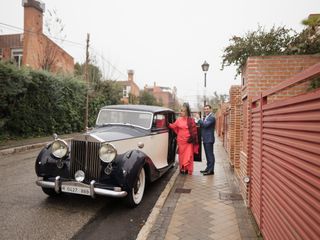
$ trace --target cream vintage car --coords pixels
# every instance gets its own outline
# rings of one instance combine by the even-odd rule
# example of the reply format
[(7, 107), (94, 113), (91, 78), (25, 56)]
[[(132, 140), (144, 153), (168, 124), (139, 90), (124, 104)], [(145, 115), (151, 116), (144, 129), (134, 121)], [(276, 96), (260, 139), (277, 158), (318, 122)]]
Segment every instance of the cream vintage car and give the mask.
[(43, 148), (36, 159), (35, 170), (38, 177), (36, 184), (42, 188), (43, 192), (50, 196), (58, 195), (62, 193), (78, 194), (91, 196), (100, 195), (111, 197), (126, 198), (128, 204), (132, 207), (137, 206), (142, 200), (144, 193), (146, 181), (155, 181), (171, 168), (175, 162), (176, 146), (176, 136), (168, 127), (168, 123), (175, 121), (175, 113), (170, 109), (156, 106), (134, 105), (114, 105), (103, 107), (99, 112), (94, 129), (71, 140), (70, 144), (56, 136), (52, 143)]

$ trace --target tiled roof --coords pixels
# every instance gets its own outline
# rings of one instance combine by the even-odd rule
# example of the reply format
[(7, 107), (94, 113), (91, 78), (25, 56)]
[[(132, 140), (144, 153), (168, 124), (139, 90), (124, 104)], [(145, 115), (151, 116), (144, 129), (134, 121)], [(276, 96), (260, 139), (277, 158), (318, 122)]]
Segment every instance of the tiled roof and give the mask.
[(0, 35), (0, 48), (18, 48), (23, 47), (23, 34), (13, 34), (9, 35)]

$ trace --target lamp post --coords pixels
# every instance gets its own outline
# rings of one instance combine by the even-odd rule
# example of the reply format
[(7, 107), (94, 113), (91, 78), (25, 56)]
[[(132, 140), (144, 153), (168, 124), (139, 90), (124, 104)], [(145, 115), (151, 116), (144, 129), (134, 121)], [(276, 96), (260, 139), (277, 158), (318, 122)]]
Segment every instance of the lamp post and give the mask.
[(206, 104), (206, 75), (209, 68), (209, 64), (205, 61), (204, 62), (201, 66), (204, 73), (204, 107)]

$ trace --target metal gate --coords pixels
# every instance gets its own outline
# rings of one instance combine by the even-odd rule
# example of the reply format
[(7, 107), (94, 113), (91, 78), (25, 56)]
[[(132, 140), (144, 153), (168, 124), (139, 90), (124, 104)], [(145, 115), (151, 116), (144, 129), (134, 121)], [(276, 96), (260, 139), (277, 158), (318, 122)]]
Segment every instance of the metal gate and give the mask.
[(280, 92), (307, 80), (313, 79), (320, 76), (320, 64), (316, 64), (308, 69), (281, 83), (274, 88), (264, 92), (252, 101), (250, 117), (249, 156), (249, 166), (251, 179), (249, 187), (249, 201), (250, 207), (262, 234), (265, 239), (320, 239), (320, 110), (320, 89), (309, 93), (270, 103), (270, 99)]

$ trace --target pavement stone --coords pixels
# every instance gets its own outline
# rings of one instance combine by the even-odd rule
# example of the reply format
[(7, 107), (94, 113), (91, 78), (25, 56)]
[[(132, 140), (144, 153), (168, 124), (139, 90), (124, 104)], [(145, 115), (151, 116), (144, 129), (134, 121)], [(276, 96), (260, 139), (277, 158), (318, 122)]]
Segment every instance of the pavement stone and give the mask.
[[(228, 157), (222, 145), (221, 141), (217, 139), (215, 145), (215, 154), (216, 158), (215, 169), (215, 175), (207, 176), (203, 176), (199, 171), (205, 168), (206, 162), (194, 162), (194, 173), (192, 176), (178, 174), (170, 192), (168, 194), (162, 208), (152, 226), (148, 231), (144, 231), (144, 235), (141, 239), (141, 235), (136, 239), (161, 240), (194, 240), (199, 239), (204, 240), (208, 239), (223, 240), (263, 239), (257, 235), (255, 225), (244, 202), (241, 198), (240, 192), (235, 180), (235, 177), (228, 161)], [(233, 198), (229, 198), (232, 194)]]

